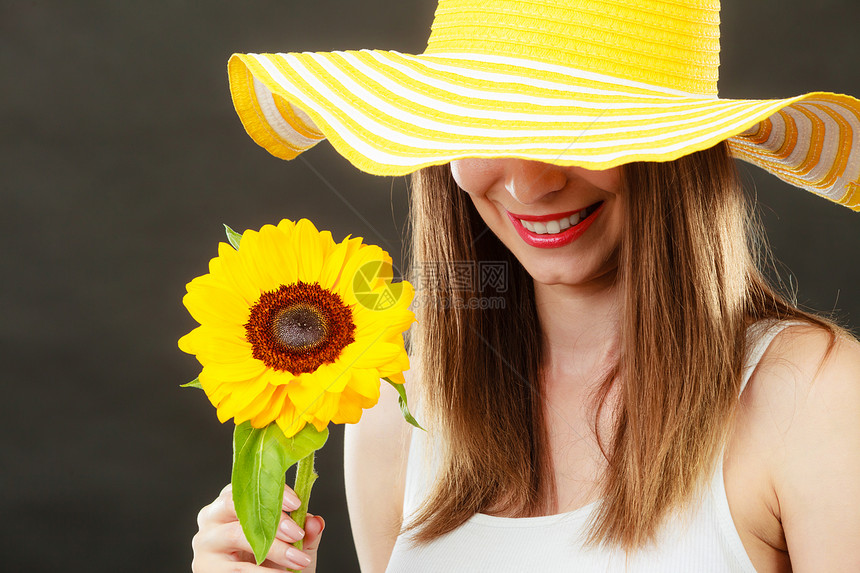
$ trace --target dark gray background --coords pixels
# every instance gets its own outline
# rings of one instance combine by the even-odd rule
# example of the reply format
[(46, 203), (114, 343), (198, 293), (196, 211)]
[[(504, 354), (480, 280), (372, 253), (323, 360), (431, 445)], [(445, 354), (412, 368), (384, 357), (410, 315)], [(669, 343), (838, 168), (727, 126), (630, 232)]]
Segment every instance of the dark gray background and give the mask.
[[(197, 376), (197, 361), (177, 350), (176, 339), (196, 325), (180, 303), (186, 281), (205, 272), (225, 223), (241, 230), (288, 218), (308, 217), (339, 240), (349, 232), (384, 246), (400, 261), (405, 213), (405, 179), (379, 178), (357, 172), (323, 143), (295, 162), (273, 159), (245, 135), (230, 103), (225, 67), (231, 52), (384, 48), (416, 53), (424, 48), (435, 5), (431, 0), (293, 1), (288, 0), (196, 1), (189, 0), (48, 2), (35, 0), (0, 3), (0, 71), (3, 79), (0, 139), (3, 247), (0, 251), (3, 380), (0, 485), (0, 568), (7, 571), (188, 571), (196, 513), (229, 481), (231, 424), (220, 425), (203, 394), (176, 386)], [(784, 97), (817, 89), (860, 94), (858, 11), (856, 0), (726, 0), (723, 7), (722, 97)], [(837, 312), (851, 327), (860, 324), (860, 272), (855, 251), (860, 237), (860, 216), (745, 166), (745, 181), (756, 190), (777, 258), (783, 262), (782, 279), (799, 287), (799, 302), (815, 309)], [(318, 457), (320, 473), (310, 509), (327, 517), (321, 571), (357, 571), (346, 513), (340, 464), (342, 428), (334, 428), (331, 441)]]

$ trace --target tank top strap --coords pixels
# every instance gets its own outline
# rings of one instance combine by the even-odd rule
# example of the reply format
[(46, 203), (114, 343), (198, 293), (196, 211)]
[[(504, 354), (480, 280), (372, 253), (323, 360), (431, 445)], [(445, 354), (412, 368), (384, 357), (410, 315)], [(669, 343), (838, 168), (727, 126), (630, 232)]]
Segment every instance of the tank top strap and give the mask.
[[(435, 481), (435, 477), (439, 470), (440, 462), (437, 458), (438, 454), (429, 442), (428, 431), (412, 427), (411, 432), (410, 445), (407, 457), (403, 511), (404, 522), (420, 509), (421, 504)], [(412, 413), (418, 420), (422, 420), (423, 409), (417, 399)]]
[(786, 328), (790, 326), (802, 324), (800, 321), (795, 321), (771, 319), (756, 322), (748, 327), (746, 339), (747, 340), (748, 350), (743, 369), (743, 373), (739, 395), (742, 394), (748, 382), (764, 354), (776, 336)]

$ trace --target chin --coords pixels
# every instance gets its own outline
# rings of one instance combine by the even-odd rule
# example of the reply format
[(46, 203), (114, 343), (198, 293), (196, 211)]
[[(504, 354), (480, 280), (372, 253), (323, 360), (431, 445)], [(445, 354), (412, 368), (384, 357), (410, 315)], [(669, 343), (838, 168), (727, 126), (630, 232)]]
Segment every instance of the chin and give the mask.
[(526, 271), (536, 282), (548, 285), (555, 285), (564, 284), (566, 285), (577, 284), (587, 280), (587, 276), (583, 273), (576, 270), (575, 261), (552, 261), (538, 262), (532, 259), (524, 263), (522, 259), (520, 259)]
[(545, 260), (537, 261), (534, 256), (527, 260), (522, 257), (517, 257), (528, 274), (532, 277), (535, 282), (550, 286), (563, 285), (570, 286), (583, 285), (591, 283), (613, 283), (617, 274), (617, 256), (614, 252), (598, 261), (583, 260), (579, 257), (549, 257)]

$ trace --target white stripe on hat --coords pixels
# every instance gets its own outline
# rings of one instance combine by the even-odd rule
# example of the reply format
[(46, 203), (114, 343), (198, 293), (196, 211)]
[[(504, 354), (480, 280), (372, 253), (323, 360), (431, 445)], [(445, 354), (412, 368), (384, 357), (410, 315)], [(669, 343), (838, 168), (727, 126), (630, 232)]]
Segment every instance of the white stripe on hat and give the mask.
[[(647, 94), (636, 91), (611, 90), (582, 85), (573, 85), (516, 75), (444, 65), (422, 57), (409, 56), (398, 52), (363, 50), (357, 53), (367, 54), (384, 66), (395, 70), (416, 81), (463, 95), (477, 95), (482, 98), (495, 95), (471, 90), (461, 85), (419, 72), (416, 68), (423, 68), (442, 73), (448, 76), (455, 76), (471, 79), (477, 79), (493, 83), (519, 85), (529, 89), (537, 88), (556, 91), (568, 94), (588, 94), (624, 97), (628, 100), (634, 98), (666, 100), (667, 93)], [(506, 101), (544, 105), (560, 105), (557, 100), (550, 98), (542, 98), (523, 92), (515, 94), (504, 94), (517, 97)], [(667, 95), (682, 98), (711, 99), (705, 96), (680, 92)], [(360, 60), (351, 52), (332, 52), (339, 55), (349, 55), (355, 60)], [(412, 63), (411, 67), (396, 61), (395, 56), (399, 57), (404, 61)], [(649, 91), (661, 92), (661, 87), (649, 87)], [(566, 101), (569, 96), (564, 96), (561, 100)], [(444, 89), (440, 86), (451, 86)], [(606, 85), (616, 85), (611, 82)]]
[[(591, 82), (599, 82), (619, 86), (625, 86), (637, 89), (652, 91), (672, 96), (691, 97), (710, 97), (716, 100), (716, 95), (710, 96), (704, 96), (700, 94), (694, 94), (670, 88), (576, 69), (560, 65), (505, 56), (471, 53), (467, 54), (451, 53), (434, 53), (410, 57), (418, 59), (452, 59), (472, 62), (476, 61), (524, 68), (536, 71), (549, 72)], [(468, 75), (472, 75), (471, 69)]]
[[(523, 148), (554, 149), (597, 149), (618, 146), (616, 141), (574, 143), (585, 134), (614, 133), (620, 135), (636, 133), (636, 128), (607, 128), (603, 133), (597, 128), (540, 131), (542, 135), (573, 138), (572, 142), (550, 142), (531, 145), (522, 143), (502, 144), (470, 144), (462, 142), (445, 142), (419, 138), (400, 132), (380, 123), (339, 96), (306, 68), (301, 60), (292, 55), (286, 55), (287, 63), (300, 73), (317, 92), (335, 108), (346, 111), (345, 115), (358, 122), (364, 130), (404, 145), (420, 149), (457, 150), (511, 150)], [(390, 105), (336, 70), (331, 69), (328, 62), (324, 60), (320, 64), (338, 80), (348, 93), (359, 96), (359, 100), (370, 102), (372, 106), (400, 122), (451, 135), (478, 136), (488, 136), (502, 139), (535, 136), (535, 129), (523, 130), (468, 128), (429, 120)], [(723, 125), (728, 121), (741, 119), (730, 126), (744, 123), (760, 112), (761, 108), (778, 107), (783, 102), (768, 100), (757, 102), (753, 108), (744, 107), (751, 102), (727, 100), (723, 102), (713, 102), (716, 106), (742, 109), (723, 118), (705, 124), (697, 123), (685, 129), (644, 137), (624, 137), (625, 144), (632, 145), (640, 143), (657, 142)], [(280, 85), (292, 85), (266, 57), (256, 58)], [(370, 158), (361, 148), (367, 147), (363, 145), (355, 149)], [(687, 125), (692, 121), (681, 121), (672, 124)], [(651, 131), (652, 125), (646, 124), (641, 127)], [(646, 149), (636, 152), (646, 154), (653, 152)], [(706, 135), (706, 139), (714, 136), (712, 131)], [(601, 121), (599, 115), (592, 123)]]

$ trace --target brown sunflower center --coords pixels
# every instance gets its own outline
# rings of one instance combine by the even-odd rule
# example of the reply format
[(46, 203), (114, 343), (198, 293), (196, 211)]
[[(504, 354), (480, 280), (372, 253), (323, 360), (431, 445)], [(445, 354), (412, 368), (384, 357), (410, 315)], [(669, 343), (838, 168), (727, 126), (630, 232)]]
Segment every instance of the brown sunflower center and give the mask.
[(296, 306), (282, 309), (275, 317), (272, 323), (273, 336), (285, 346), (295, 349), (308, 349), (316, 346), (323, 341), (327, 333), (327, 325), (324, 317), (315, 308), (302, 304)]
[(286, 371), (296, 375), (314, 371), (323, 364), (334, 362), (346, 346), (354, 341), (355, 326), (352, 320), (352, 310), (345, 305), (337, 294), (322, 288), (316, 283), (297, 282), (291, 285), (282, 285), (276, 290), (264, 293), (251, 309), (249, 321), (245, 326), (247, 339), (251, 344), (253, 356), (275, 370)]

